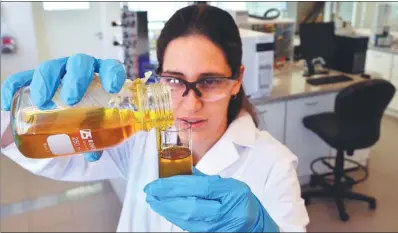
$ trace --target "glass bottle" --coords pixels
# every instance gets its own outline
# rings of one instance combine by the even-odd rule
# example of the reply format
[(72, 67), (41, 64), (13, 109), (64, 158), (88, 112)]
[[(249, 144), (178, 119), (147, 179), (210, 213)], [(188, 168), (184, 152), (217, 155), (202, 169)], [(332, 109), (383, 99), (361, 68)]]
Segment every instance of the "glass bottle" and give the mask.
[(85, 152), (99, 151), (116, 146), (134, 134), (139, 131), (148, 131), (154, 128), (161, 129), (169, 127), (174, 124), (174, 117), (172, 113), (170, 90), (168, 86), (158, 83), (145, 85), (146, 79), (127, 80), (119, 93), (115, 94), (110, 94), (104, 90), (97, 75), (80, 102), (73, 106), (66, 105), (60, 98), (60, 89), (59, 87), (52, 100), (57, 107), (50, 110), (40, 110), (31, 103), (29, 86), (22, 88), (15, 94), (11, 109), (11, 123), (14, 140), (20, 152), (28, 158), (50, 158), (60, 156), (78, 154)]

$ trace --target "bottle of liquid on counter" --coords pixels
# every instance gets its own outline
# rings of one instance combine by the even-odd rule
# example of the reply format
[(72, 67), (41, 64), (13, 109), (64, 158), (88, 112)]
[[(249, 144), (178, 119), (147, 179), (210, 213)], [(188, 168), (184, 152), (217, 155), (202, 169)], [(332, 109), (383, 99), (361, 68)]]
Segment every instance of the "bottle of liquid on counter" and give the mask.
[(146, 85), (147, 77), (143, 79), (127, 80), (119, 93), (115, 94), (110, 94), (104, 90), (98, 77), (95, 77), (81, 101), (73, 106), (65, 105), (60, 98), (60, 87), (56, 92), (52, 100), (58, 107), (50, 110), (40, 110), (31, 103), (29, 87), (21, 88), (14, 97), (11, 109), (11, 125), (15, 142), (20, 152), (25, 156), (31, 158), (49, 158), (66, 155), (79, 154), (85, 152), (99, 151), (116, 146), (134, 134), (139, 131), (148, 131), (154, 128), (161, 129), (170, 127), (174, 122), (174, 117), (172, 113), (170, 90), (168, 86), (158, 83)]

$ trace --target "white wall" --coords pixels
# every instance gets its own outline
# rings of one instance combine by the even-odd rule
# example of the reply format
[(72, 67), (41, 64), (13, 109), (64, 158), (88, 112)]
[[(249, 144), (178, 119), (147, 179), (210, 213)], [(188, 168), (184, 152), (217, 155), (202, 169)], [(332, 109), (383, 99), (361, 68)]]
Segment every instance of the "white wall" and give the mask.
[[(39, 53), (39, 60), (43, 61), (60, 57), (72, 55), (76, 53), (83, 53), (98, 57), (116, 58), (121, 60), (120, 56), (124, 56), (121, 47), (116, 47), (112, 45), (113, 41), (113, 36), (117, 34), (121, 34), (121, 27), (111, 27), (112, 20), (119, 21), (121, 16), (120, 2), (90, 2), (90, 9), (74, 10), (63, 10), (47, 11), (43, 9), (42, 2), (33, 2), (33, 14), (35, 27), (37, 34)], [(98, 33), (102, 33), (102, 40), (98, 38)]]
[(90, 2), (90, 10), (66, 10), (46, 11), (43, 9), (42, 2), (33, 2), (33, 13), (36, 30), (38, 31), (37, 37), (39, 50), (39, 58), (41, 62), (47, 60), (65, 56), (69, 56), (75, 53), (85, 53), (95, 56), (99, 55), (92, 53), (102, 51), (100, 40), (96, 37), (96, 33), (101, 31), (100, 19), (101, 11), (99, 2)]
[(36, 35), (33, 23), (32, 10), (32, 2), (1, 2), (1, 32), (5, 33), (8, 31), (16, 38), (18, 49), (17, 53), (13, 54), (1, 54), (1, 82), (8, 76), (17, 72), (34, 68), (38, 65), (38, 55)]
[(120, 2), (100, 2), (101, 16), (101, 30), (103, 34), (103, 43), (102, 47), (103, 51), (103, 57), (111, 59), (115, 59), (123, 61), (124, 55), (124, 51), (122, 47), (118, 46), (113, 46), (114, 37), (121, 42), (123, 41), (122, 34), (122, 27), (114, 27), (110, 25), (112, 21), (121, 21), (121, 11)]

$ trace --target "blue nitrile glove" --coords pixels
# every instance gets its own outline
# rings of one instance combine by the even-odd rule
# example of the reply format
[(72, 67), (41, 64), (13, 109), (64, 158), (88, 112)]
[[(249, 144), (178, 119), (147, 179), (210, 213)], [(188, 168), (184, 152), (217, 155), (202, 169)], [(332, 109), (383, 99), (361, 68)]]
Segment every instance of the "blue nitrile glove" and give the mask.
[[(63, 101), (69, 105), (73, 105), (79, 102), (84, 95), (93, 78), (94, 72), (99, 73), (102, 85), (107, 92), (112, 93), (118, 93), (123, 85), (126, 78), (126, 74), (123, 65), (116, 60), (111, 59), (105, 60), (101, 60), (85, 54), (77, 54), (70, 57), (56, 59), (44, 62), (35, 69), (14, 74), (5, 80), (1, 90), (1, 96), (2, 110), (9, 111), (14, 94), (21, 87), (30, 85), (31, 99), (34, 104), (41, 109), (52, 109), (55, 105), (51, 100), (61, 81), (62, 85), (60, 96)], [(97, 161), (101, 156), (102, 152), (85, 153), (84, 155), (88, 161)]]
[(147, 194), (147, 202), (153, 210), (168, 220), (182, 229), (191, 232), (279, 232), (279, 228), (269, 215), (255, 195), (251, 191), (247, 184), (232, 178), (222, 178), (219, 176), (207, 176), (194, 169), (194, 175), (183, 175), (159, 179), (147, 185), (144, 190)]

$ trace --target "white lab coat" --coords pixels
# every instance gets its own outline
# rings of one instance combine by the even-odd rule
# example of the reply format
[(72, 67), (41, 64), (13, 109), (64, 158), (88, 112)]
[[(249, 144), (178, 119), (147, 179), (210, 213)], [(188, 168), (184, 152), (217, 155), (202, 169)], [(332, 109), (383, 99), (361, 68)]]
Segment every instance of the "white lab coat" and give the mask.
[[(257, 196), (268, 213), (278, 225), (281, 231), (288, 232), (299, 232), (306, 231), (306, 226), (309, 221), (303, 200), (300, 195), (300, 187), (296, 173), (297, 157), (282, 144), (276, 140), (267, 132), (256, 129), (251, 117), (246, 113), (242, 113), (229, 127), (222, 137), (206, 154), (198, 163), (196, 167), (202, 172), (210, 175), (217, 174), (223, 177), (231, 177), (244, 182), (249, 185), (253, 193)], [(116, 178), (123, 178), (127, 180), (127, 187), (117, 231), (122, 232), (182, 232), (182, 230), (154, 212), (146, 202), (146, 194), (142, 191), (145, 185), (158, 178), (157, 151), (155, 141), (155, 131), (138, 133), (125, 142), (113, 149), (104, 151), (102, 158), (96, 162), (89, 163), (81, 156), (74, 156), (51, 159), (32, 160), (21, 155), (14, 143), (2, 149), (2, 153), (9, 157), (21, 166), (35, 174), (58, 180), (73, 181), (87, 181)], [(2, 112), (1, 118), (2, 122), (2, 137), (6, 125), (4, 121), (9, 122), (8, 112)]]

